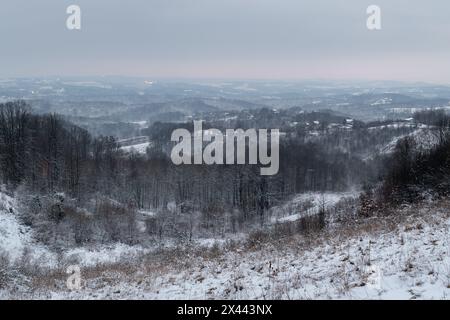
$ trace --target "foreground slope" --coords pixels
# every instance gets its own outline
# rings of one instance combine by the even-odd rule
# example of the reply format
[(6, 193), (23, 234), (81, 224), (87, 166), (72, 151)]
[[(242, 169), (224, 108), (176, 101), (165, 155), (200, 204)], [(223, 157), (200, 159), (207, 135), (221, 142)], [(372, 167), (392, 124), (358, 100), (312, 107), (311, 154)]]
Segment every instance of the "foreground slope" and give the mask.
[[(68, 275), (60, 263), (42, 273), (29, 272), (12, 278), (0, 292), (0, 298), (67, 299), (300, 299), (447, 299), (450, 294), (450, 236), (450, 201), (441, 201), (402, 209), (389, 217), (374, 217), (332, 226), (328, 229), (319, 233), (305, 235), (281, 236), (271, 232), (253, 234), (248, 240), (205, 247), (198, 245), (188, 245), (167, 249), (142, 250), (129, 255), (121, 259), (102, 259), (97, 263), (81, 264), (82, 289), (78, 290), (69, 290), (66, 285)], [(97, 251), (80, 248), (90, 252), (90, 260), (94, 259)], [(11, 266), (9, 271), (21, 270)], [(3, 215), (2, 224), (6, 221)]]

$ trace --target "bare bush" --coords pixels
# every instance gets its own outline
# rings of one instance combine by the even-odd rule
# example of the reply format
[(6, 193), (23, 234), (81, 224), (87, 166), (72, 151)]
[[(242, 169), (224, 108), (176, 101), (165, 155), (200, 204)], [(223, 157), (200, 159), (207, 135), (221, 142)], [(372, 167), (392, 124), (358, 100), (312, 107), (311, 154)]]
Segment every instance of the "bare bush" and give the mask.
[(6, 287), (7, 281), (7, 270), (9, 266), (10, 262), (9, 261), (9, 257), (7, 253), (3, 251), (0, 251), (0, 289), (2, 289)]

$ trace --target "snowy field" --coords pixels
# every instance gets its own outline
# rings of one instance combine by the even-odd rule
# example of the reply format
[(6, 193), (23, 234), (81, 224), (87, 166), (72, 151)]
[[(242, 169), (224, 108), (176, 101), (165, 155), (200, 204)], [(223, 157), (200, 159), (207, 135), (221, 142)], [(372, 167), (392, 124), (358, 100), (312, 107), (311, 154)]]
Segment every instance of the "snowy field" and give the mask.
[(330, 210), (341, 200), (345, 198), (353, 199), (359, 197), (359, 192), (354, 191), (352, 192), (342, 192), (338, 193), (334, 192), (326, 192), (322, 193), (318, 192), (309, 192), (296, 196), (290, 201), (281, 206), (275, 207), (271, 209), (272, 213), (271, 223), (276, 223), (293, 222), (298, 220), (303, 217), (318, 214), (322, 210)]
[(144, 142), (146, 143), (134, 144), (136, 145), (124, 146), (120, 148), (125, 152), (130, 153), (134, 153), (145, 154), (148, 147), (151, 145), (150, 142)]
[[(0, 299), (25, 298), (44, 299), (245, 299), (447, 299), (450, 294), (450, 263), (449, 210), (450, 204), (446, 202), (431, 204), (432, 208), (406, 208), (393, 217), (356, 221), (350, 226), (335, 226), (318, 234), (300, 235), (278, 238), (271, 234), (246, 241), (228, 241), (197, 243), (187, 246), (167, 248), (145, 248), (137, 246), (132, 247), (119, 244), (114, 246), (94, 248), (80, 248), (57, 254), (33, 242), (32, 232), (18, 222), (14, 214), (15, 204), (12, 198), (1, 193), (0, 236), (0, 250), (10, 254), (11, 264), (6, 267), (6, 284), (0, 291)], [(79, 264), (81, 269), (82, 286), (81, 290), (69, 290), (66, 285), (67, 277), (64, 270), (71, 263)], [(29, 271), (24, 272), (16, 265), (25, 251), (32, 252), (35, 272)]]

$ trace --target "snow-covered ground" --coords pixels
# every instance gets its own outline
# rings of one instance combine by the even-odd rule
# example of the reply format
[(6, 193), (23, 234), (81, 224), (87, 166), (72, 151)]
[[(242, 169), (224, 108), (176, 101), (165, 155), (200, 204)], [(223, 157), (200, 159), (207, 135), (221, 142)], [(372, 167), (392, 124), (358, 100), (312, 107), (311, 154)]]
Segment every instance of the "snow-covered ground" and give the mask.
[[(151, 142), (149, 140), (148, 136), (139, 136), (135, 137), (119, 140), (118, 143), (120, 146), (121, 150), (127, 153), (133, 153), (146, 154), (147, 148), (151, 146)], [(146, 122), (144, 121), (140, 122), (136, 122), (136, 124), (140, 124), (141, 125)]]
[[(63, 259), (79, 264), (81, 268), (82, 289), (69, 291), (66, 286), (67, 275), (61, 270), (50, 270), (44, 275), (27, 275), (29, 281), (12, 278), (14, 289), (0, 288), (0, 299), (22, 298), (45, 299), (250, 299), (423, 299), (447, 299), (450, 294), (450, 202), (442, 201), (404, 209), (394, 216), (373, 218), (350, 222), (352, 225), (334, 225), (329, 229), (316, 234), (281, 237), (270, 236), (259, 242), (228, 242), (208, 243), (154, 250), (122, 245), (93, 249), (84, 248), (74, 249), (64, 254)], [(2, 195), (0, 247), (10, 251), (26, 245), (37, 246), (33, 242), (31, 230), (25, 229), (7, 207), (15, 204), (12, 198)]]
[(281, 206), (272, 208), (272, 216), (271, 221), (272, 223), (293, 222), (305, 216), (312, 215), (319, 213), (321, 209), (328, 210), (335, 206), (338, 202), (344, 198), (354, 198), (359, 196), (359, 192), (353, 191), (355, 192), (342, 192), (338, 193), (334, 192), (310, 192), (301, 194), (295, 197), (290, 201)]
[(396, 137), (389, 143), (381, 148), (380, 151), (381, 154), (389, 154), (393, 153), (398, 142), (402, 139), (406, 137), (411, 137), (420, 149), (420, 151), (425, 151), (433, 147), (438, 144), (439, 140), (438, 132), (431, 130), (427, 128), (423, 128), (415, 130), (409, 134)]
[(149, 146), (150, 146), (150, 142), (144, 142), (146, 143), (134, 144), (136, 145), (125, 146), (121, 147), (121, 150), (125, 151), (123, 152), (133, 153), (146, 154), (146, 151)]
[(46, 265), (50, 265), (54, 264), (54, 255), (42, 245), (36, 243), (33, 239), (32, 230), (19, 222), (17, 215), (17, 205), (15, 199), (9, 196), (4, 193), (0, 192), (0, 253), (7, 254), (11, 263), (17, 262), (24, 254), (28, 249), (32, 248), (32, 251), (27, 252), (31, 260), (40, 260), (40, 263), (45, 263)]
[(51, 269), (57, 268), (58, 265), (63, 265), (71, 263), (75, 263), (84, 266), (93, 266), (101, 264), (111, 264), (128, 259), (132, 259), (138, 256), (149, 252), (149, 250), (140, 246), (131, 246), (120, 243), (108, 246), (97, 246), (69, 249), (62, 253), (58, 254), (35, 240), (33, 230), (22, 223), (19, 218), (19, 209), (15, 199), (0, 191), (0, 254), (6, 254), (11, 266), (20, 264), (25, 255), (30, 264), (32, 264)]

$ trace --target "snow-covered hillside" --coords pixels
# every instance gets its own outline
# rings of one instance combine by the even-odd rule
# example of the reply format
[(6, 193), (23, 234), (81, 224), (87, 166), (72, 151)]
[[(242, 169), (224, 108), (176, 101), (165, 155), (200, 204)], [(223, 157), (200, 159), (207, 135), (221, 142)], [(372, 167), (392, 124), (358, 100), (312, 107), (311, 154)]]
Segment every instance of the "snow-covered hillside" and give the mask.
[(397, 144), (400, 140), (404, 138), (409, 137), (417, 144), (419, 151), (424, 151), (430, 149), (436, 145), (439, 141), (438, 132), (431, 130), (427, 128), (421, 128), (415, 130), (409, 134), (396, 137), (389, 143), (381, 148), (380, 153), (383, 154), (389, 154), (393, 153)]
[[(64, 260), (77, 262), (81, 265), (82, 289), (69, 291), (66, 286), (67, 274), (56, 266), (43, 275), (26, 274), (30, 281), (23, 284), (23, 291), (0, 289), (0, 298), (6, 299), (20, 297), (40, 299), (44, 298), (63, 299), (218, 299), (327, 299), (331, 298), (370, 299), (441, 299), (450, 296), (450, 214), (450, 201), (441, 201), (414, 207), (404, 208), (394, 216), (366, 219), (348, 222), (352, 225), (338, 225), (319, 233), (278, 238), (276, 234), (266, 233), (257, 237), (251, 236), (247, 241), (222, 241), (216, 245), (205, 247), (198, 244), (155, 250), (119, 245), (114, 248), (81, 248), (64, 253)], [(24, 228), (9, 210), (8, 206), (14, 207), (14, 200), (2, 194), (1, 227), (1, 246), (3, 250), (13, 251), (26, 245), (34, 245), (31, 230)]]
[[(16, 200), (12, 197), (3, 192), (0, 192), (0, 254), (1, 262), (8, 262), (6, 268), (10, 271), (16, 271), (25, 267), (39, 271), (46, 270), (46, 272), (52, 272), (64, 266), (72, 264), (77, 264), (83, 267), (91, 267), (106, 264), (113, 264), (125, 260), (131, 261), (140, 255), (148, 253), (149, 249), (144, 248), (140, 246), (131, 246), (119, 243), (108, 246), (93, 246), (67, 249), (62, 252), (48, 247), (38, 242), (35, 238), (34, 231), (29, 227), (24, 225), (21, 220), (19, 215), (20, 209)], [(2, 291), (0, 286), (0, 300), (7, 293), (7, 289)], [(15, 283), (15, 279), (10, 279), (12, 283)]]
[(147, 149), (150, 145), (149, 141), (144, 143), (136, 144), (135, 145), (125, 146), (121, 147), (121, 151), (122, 150), (125, 152), (131, 153), (146, 154)]
[(54, 264), (54, 255), (49, 252), (44, 246), (34, 242), (32, 230), (19, 222), (17, 205), (15, 199), (9, 196), (4, 193), (0, 192), (0, 253), (6, 254), (13, 265), (16, 262), (26, 253), (31, 260), (40, 260), (40, 262), (49, 265)]
[(131, 153), (146, 154), (147, 148), (151, 146), (151, 142), (149, 140), (147, 136), (140, 136), (136, 137), (119, 140), (118, 143), (120, 146), (121, 150), (127, 153)]
[(342, 192), (338, 193), (334, 192), (309, 192), (298, 195), (288, 202), (281, 206), (275, 207), (271, 209), (272, 215), (271, 222), (274, 223), (293, 222), (305, 216), (314, 215), (320, 212), (322, 209), (327, 211), (334, 207), (339, 201), (345, 198), (357, 198), (360, 193), (355, 191), (353, 192)]

